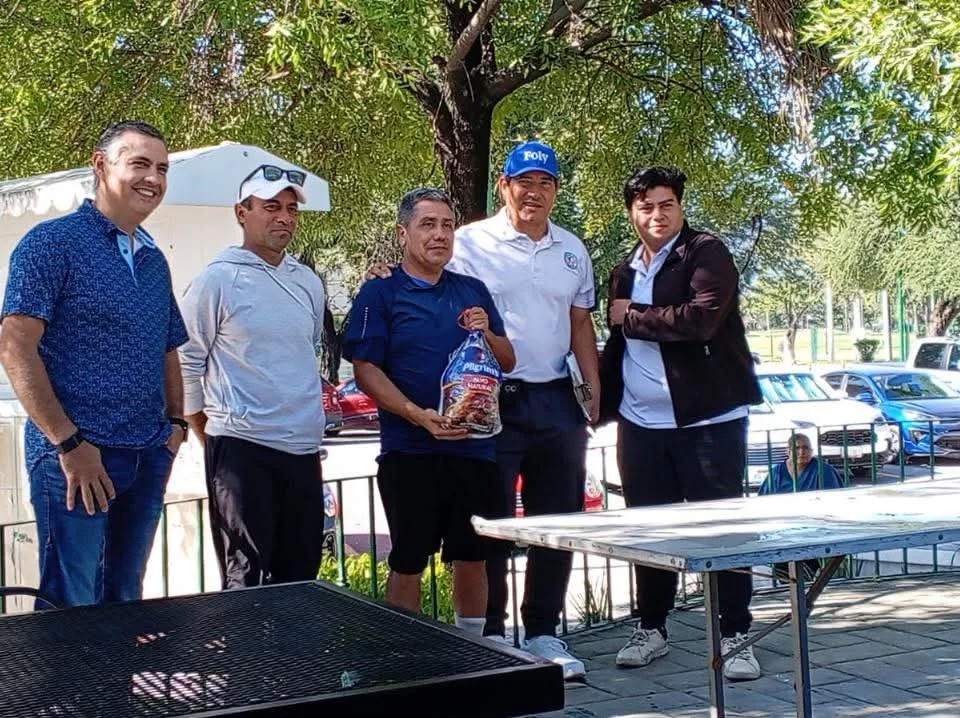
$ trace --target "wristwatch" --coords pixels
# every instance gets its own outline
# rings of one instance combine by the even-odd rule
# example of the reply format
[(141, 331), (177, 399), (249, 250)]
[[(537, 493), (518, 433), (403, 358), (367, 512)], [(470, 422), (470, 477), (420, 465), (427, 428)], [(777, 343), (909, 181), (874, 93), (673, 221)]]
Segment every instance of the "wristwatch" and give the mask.
[(75, 449), (86, 440), (85, 439), (79, 430), (62, 442), (54, 446), (59, 454), (64, 455)]
[(173, 425), (178, 426), (182, 428), (185, 436), (189, 433), (189, 423), (184, 419), (180, 417), (176, 417), (170, 416), (167, 420)]

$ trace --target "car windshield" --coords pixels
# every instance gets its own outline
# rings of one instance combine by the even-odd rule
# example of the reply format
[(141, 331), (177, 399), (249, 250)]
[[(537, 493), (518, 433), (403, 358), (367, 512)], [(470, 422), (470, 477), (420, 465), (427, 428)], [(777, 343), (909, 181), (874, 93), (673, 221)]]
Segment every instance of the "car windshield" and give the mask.
[(812, 375), (800, 373), (762, 375), (758, 377), (762, 394), (767, 401), (775, 403), (807, 401), (822, 401), (832, 399)]
[(759, 404), (750, 406), (748, 410), (750, 414), (773, 414), (774, 412), (772, 407), (765, 401)]
[(885, 399), (890, 400), (916, 400), (950, 398), (956, 398), (960, 396), (956, 391), (941, 383), (931, 376), (918, 373), (907, 373), (876, 377), (875, 378)]

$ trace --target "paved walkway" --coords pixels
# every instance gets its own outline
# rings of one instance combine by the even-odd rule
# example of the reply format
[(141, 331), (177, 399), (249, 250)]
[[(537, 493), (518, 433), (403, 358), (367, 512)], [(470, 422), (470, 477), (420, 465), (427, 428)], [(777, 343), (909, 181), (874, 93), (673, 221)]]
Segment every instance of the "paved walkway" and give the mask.
[[(944, 576), (829, 586), (820, 599), (810, 620), (811, 671), (816, 718), (866, 716), (908, 716), (914, 718), (960, 718), (960, 572)], [(669, 625), (671, 654), (642, 669), (616, 669), (614, 655), (631, 631), (629, 626), (622, 623), (577, 634), (569, 640), (571, 650), (586, 661), (588, 673), (585, 684), (567, 684), (567, 709), (540, 718), (684, 718), (709, 715), (703, 610), (674, 612)], [(728, 713), (731, 718), (788, 718), (796, 715), (793, 701), (792, 646), (788, 627), (779, 629), (758, 644), (757, 655), (765, 674), (759, 681), (725, 685)], [(790, 607), (785, 593), (756, 597), (753, 606), (755, 625), (769, 624)]]

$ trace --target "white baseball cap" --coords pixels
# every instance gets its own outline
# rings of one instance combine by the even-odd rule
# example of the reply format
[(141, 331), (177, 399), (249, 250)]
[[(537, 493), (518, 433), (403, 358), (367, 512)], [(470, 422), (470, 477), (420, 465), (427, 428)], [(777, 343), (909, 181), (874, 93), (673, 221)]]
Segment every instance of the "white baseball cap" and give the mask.
[(261, 165), (251, 172), (240, 184), (238, 195), (238, 202), (242, 202), (248, 198), (254, 196), (265, 200), (272, 199), (284, 190), (289, 189), (293, 190), (300, 204), (305, 204), (308, 200), (303, 188), (306, 178), (306, 174), (303, 170), (283, 168), (272, 165)]

